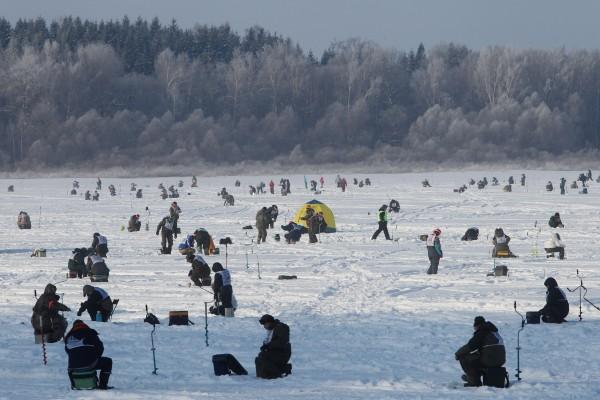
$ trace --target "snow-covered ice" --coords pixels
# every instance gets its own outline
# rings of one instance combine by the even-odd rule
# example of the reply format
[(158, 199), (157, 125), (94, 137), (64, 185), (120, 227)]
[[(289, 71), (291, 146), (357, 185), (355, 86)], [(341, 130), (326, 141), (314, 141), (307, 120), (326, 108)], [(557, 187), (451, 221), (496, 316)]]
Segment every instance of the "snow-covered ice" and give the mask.
[[(181, 255), (158, 256), (159, 239), (155, 234), (156, 225), (167, 212), (170, 201), (159, 199), (158, 183), (175, 184), (181, 178), (189, 185), (190, 177), (123, 179), (104, 179), (100, 202), (84, 201), (81, 195), (69, 196), (72, 179), (0, 180), (0, 215), (4, 228), (0, 232), (0, 399), (116, 399), (454, 399), (477, 398), (524, 399), (600, 399), (600, 312), (584, 304), (583, 322), (578, 322), (578, 294), (568, 293), (572, 308), (566, 324), (527, 326), (521, 336), (523, 381), (508, 389), (455, 389), (462, 373), (452, 354), (472, 335), (472, 319), (479, 314), (496, 323), (505, 341), (511, 380), (515, 381), (517, 331), (521, 321), (512, 309), (515, 299), (521, 312), (540, 309), (545, 301), (544, 277), (555, 276), (562, 288), (578, 286), (577, 268), (584, 277), (590, 300), (600, 302), (599, 235), (600, 219), (600, 184), (592, 184), (589, 195), (546, 193), (544, 184), (551, 179), (557, 189), (560, 176), (574, 181), (578, 172), (527, 171), (527, 186), (514, 185), (513, 193), (504, 193), (499, 186), (478, 190), (474, 186), (461, 195), (451, 191), (470, 179), (497, 176), (502, 183), (511, 174), (517, 179), (522, 171), (469, 172), (369, 175), (374, 186), (361, 188), (351, 184), (345, 194), (334, 187), (334, 176), (326, 175), (325, 189), (316, 198), (330, 206), (336, 216), (338, 233), (321, 236), (321, 243), (309, 246), (306, 234), (295, 246), (275, 241), (272, 236), (300, 205), (314, 197), (304, 187), (303, 176), (291, 176), (292, 195), (248, 195), (247, 186), (271, 179), (278, 183), (280, 176), (199, 178), (199, 188), (184, 188), (178, 202), (183, 211), (180, 222), (183, 234), (205, 226), (216, 240), (229, 235), (235, 243), (229, 247), (229, 263), (239, 308), (234, 319), (209, 316), (209, 348), (204, 343), (204, 302), (212, 300), (209, 294), (188, 284), (188, 266)], [(66, 357), (62, 342), (48, 345), (48, 366), (42, 365), (41, 345), (35, 345), (30, 321), (34, 289), (41, 293), (46, 283), (64, 281), (71, 249), (90, 245), (93, 231), (109, 236), (110, 283), (98, 285), (120, 300), (112, 324), (90, 323), (98, 332), (115, 364), (111, 382), (117, 389), (110, 392), (71, 392), (66, 372)], [(291, 326), (293, 375), (282, 380), (265, 381), (254, 378), (254, 360), (265, 333), (256, 320), (264, 313), (270, 313)], [(511, 248), (520, 258), (506, 260), (509, 278), (486, 277), (492, 266), (490, 241), (494, 229), (500, 225), (512, 239)], [(280, 217), (266, 244), (252, 246), (242, 227), (253, 223), (259, 206), (279, 205)], [(560, 231), (566, 246), (567, 260), (545, 260), (542, 244), (550, 235), (547, 219), (558, 210), (566, 227)], [(425, 275), (428, 263), (424, 244), (417, 237), (440, 226), (444, 256), (437, 276)], [(376, 209), (393, 198), (401, 203), (401, 213), (393, 215), (389, 231), (397, 241), (369, 240), (376, 227)], [(225, 352), (234, 354), (251, 374), (245, 377), (214, 377), (210, 356)], [(162, 320), (156, 335), (158, 376), (151, 375), (150, 326), (143, 323), (145, 305)], [(81, 288), (88, 280), (71, 279), (57, 284), (66, 304), (76, 311), (82, 299)], [(131, 214), (140, 213), (143, 225), (149, 220), (144, 207), (150, 207), (150, 230), (130, 233), (122, 229)], [(167, 327), (169, 310), (189, 310), (193, 327)], [(15, 220), (20, 209), (30, 212), (34, 229), (18, 231)], [(237, 198), (235, 207), (223, 207), (217, 192), (224, 186)], [(460, 242), (463, 232), (472, 225), (480, 228), (480, 241)], [(135, 180), (145, 197), (136, 200), (128, 185)], [(95, 179), (79, 179), (82, 191), (95, 188)], [(34, 248), (47, 248), (47, 258), (29, 257)], [(298, 280), (277, 281), (280, 274), (298, 274)], [(110, 197), (106, 188), (113, 183), (119, 196)], [(207, 258), (210, 263), (225, 260), (223, 254)], [(433, 188), (422, 188), (420, 182), (427, 177)], [(7, 185), (15, 184), (15, 193), (6, 193)], [(73, 312), (65, 314), (71, 323), (76, 317)], [(241, 179), (242, 187), (234, 188), (234, 180)], [(263, 279), (258, 280), (257, 263)]]

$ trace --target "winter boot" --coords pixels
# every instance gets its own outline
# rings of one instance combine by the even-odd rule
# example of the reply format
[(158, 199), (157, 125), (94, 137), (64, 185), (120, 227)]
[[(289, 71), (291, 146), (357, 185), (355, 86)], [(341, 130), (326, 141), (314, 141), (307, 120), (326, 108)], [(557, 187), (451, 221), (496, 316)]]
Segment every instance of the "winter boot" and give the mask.
[(108, 386), (108, 382), (110, 377), (110, 373), (105, 372), (101, 372), (99, 375), (99, 380), (98, 389), (102, 390), (106, 390), (112, 388)]

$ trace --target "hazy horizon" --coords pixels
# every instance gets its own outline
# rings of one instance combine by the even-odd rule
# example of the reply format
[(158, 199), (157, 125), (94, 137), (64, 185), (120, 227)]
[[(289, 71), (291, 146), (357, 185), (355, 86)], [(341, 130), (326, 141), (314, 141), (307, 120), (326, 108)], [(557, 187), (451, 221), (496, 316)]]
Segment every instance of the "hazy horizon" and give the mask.
[(291, 38), (305, 49), (319, 54), (334, 41), (357, 37), (373, 41), (383, 46), (404, 49), (416, 48), (421, 41), (428, 48), (438, 43), (457, 42), (476, 49), (490, 45), (503, 45), (515, 48), (546, 48), (593, 49), (600, 48), (600, 38), (597, 32), (597, 17), (600, 13), (600, 1), (584, 0), (572, 3), (555, 0), (538, 0), (528, 1), (510, 0), (499, 2), (476, 0), (438, 1), (431, 0), (409, 1), (382, 0), (370, 2), (355, 0), (306, 1), (256, 0), (251, 2), (240, 0), (223, 0), (216, 2), (201, 0), (181, 0), (173, 4), (155, 0), (131, 0), (125, 1), (107, 0), (100, 2), (73, 0), (56, 0), (52, 1), (24, 0), (16, 2), (0, 0), (3, 10), (2, 15), (14, 23), (20, 18), (44, 17), (51, 20), (70, 15), (95, 20), (119, 19), (126, 15), (131, 19), (158, 17), (164, 24), (175, 18), (181, 27), (191, 27), (197, 24), (217, 25), (228, 22), (240, 34), (253, 25), (260, 25), (269, 30)]

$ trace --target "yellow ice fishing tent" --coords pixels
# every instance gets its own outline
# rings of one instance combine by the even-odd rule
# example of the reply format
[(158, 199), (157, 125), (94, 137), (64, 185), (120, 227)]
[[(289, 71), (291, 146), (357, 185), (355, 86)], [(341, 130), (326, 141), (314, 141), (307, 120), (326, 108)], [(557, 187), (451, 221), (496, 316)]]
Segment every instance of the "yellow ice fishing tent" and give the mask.
[(317, 213), (322, 212), (324, 217), (325, 222), (327, 226), (324, 233), (331, 233), (336, 232), (336, 227), (334, 215), (330, 208), (323, 203), (319, 201), (315, 200), (311, 200), (302, 206), (296, 213), (293, 220), (297, 224), (307, 227), (307, 221), (300, 219), (306, 215), (306, 209), (311, 208)]

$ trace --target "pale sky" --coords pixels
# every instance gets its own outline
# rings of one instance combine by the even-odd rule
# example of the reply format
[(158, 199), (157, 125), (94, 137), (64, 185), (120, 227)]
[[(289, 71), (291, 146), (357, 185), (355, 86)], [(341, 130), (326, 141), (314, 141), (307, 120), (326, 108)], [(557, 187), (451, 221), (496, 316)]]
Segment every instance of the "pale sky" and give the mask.
[(496, 44), (520, 48), (600, 48), (600, 0), (373, 0), (369, 1), (349, 0), (306, 0), (298, 1), (276, 0), (13, 0), (0, 0), (0, 14), (14, 23), (19, 18), (34, 18), (40, 16), (50, 19), (71, 15), (91, 19), (118, 19), (127, 14), (132, 20), (140, 16), (150, 19), (156, 16), (166, 25), (174, 17), (182, 27), (190, 27), (196, 24), (219, 24), (227, 22), (239, 33), (256, 24), (291, 38), (307, 50), (312, 49), (318, 56), (332, 41), (356, 37), (371, 40), (384, 46), (405, 49), (415, 48), (421, 41), (428, 47), (441, 42), (456, 42), (475, 48)]

